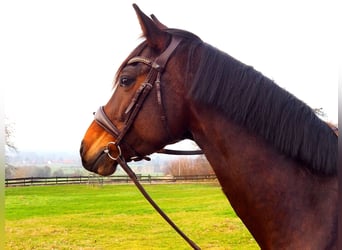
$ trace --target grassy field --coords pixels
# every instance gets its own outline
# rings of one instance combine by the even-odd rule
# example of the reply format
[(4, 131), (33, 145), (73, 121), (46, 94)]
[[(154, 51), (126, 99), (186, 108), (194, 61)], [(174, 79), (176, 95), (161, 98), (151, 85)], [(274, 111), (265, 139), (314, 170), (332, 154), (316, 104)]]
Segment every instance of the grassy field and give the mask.
[[(183, 240), (152, 208), (133, 185), (108, 185), (102, 186), (80, 185), (53, 186), (6, 188), (5, 204), (6, 212), (5, 217), (6, 249), (37, 249), (41, 250), (48, 249), (90, 249), (103, 250), (112, 249), (189, 249), (188, 245)], [(145, 185), (146, 189), (155, 200), (184, 232), (203, 249), (259, 249), (252, 237), (242, 223), (236, 216), (217, 184), (172, 184), (170, 185)]]

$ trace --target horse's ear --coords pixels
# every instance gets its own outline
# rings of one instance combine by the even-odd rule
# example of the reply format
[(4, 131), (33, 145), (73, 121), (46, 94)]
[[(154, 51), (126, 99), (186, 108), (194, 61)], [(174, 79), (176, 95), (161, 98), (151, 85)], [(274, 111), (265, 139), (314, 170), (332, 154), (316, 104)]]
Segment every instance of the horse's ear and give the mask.
[(132, 4), (135, 10), (144, 35), (146, 38), (147, 42), (149, 46), (159, 50), (161, 51), (165, 49), (167, 44), (170, 37), (170, 35), (158, 26), (160, 25), (156, 23), (146, 15), (142, 12), (136, 4)]
[(151, 14), (151, 17), (154, 22), (160, 29), (165, 30), (163, 29), (168, 29), (168, 27), (160, 22), (154, 14)]

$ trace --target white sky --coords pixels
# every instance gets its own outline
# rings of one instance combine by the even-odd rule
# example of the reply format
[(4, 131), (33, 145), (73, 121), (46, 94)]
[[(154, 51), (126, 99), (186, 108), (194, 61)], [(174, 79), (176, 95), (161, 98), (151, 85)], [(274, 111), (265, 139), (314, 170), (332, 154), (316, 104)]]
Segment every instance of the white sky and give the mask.
[[(112, 81), (117, 68), (138, 43), (141, 32), (135, 13), (129, 1), (102, 0), (98, 1), (63, 0), (55, 1), (38, 0), (22, 1), (1, 1), (0, 8), (1, 39), (0, 44), (0, 76), (1, 84), (5, 86), (5, 111), (10, 120), (15, 123), (15, 143), (19, 149), (71, 151), (77, 152), (82, 138), (93, 117), (92, 113), (101, 105), (106, 103), (111, 94)], [(251, 1), (211, 1), (189, 0), (180, 2), (170, 1), (135, 0), (135, 1), (146, 14), (154, 14), (169, 27), (186, 29), (198, 35), (204, 40), (261, 72), (314, 108), (322, 107), (328, 115), (328, 120), (337, 123), (338, 101), (337, 93), (338, 83), (337, 40), (338, 7), (337, 2), (327, 1)]]

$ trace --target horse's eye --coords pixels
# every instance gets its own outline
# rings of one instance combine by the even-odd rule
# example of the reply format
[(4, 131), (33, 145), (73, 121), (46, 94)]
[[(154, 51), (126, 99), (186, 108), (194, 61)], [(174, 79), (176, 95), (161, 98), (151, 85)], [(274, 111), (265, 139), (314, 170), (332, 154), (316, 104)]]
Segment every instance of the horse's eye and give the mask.
[(130, 85), (134, 82), (134, 79), (132, 78), (130, 78), (126, 76), (122, 76), (120, 79), (120, 86), (125, 87), (129, 86)]

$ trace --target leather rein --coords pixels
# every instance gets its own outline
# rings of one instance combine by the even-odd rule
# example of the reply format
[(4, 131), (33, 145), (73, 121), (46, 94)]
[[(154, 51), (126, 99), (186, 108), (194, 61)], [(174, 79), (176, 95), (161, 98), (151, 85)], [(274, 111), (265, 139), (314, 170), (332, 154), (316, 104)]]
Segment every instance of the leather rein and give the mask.
[[(128, 106), (125, 112), (126, 119), (124, 128), (120, 131), (111, 121), (106, 114), (102, 105), (95, 114), (94, 119), (101, 127), (116, 138), (116, 142), (109, 142), (103, 152), (111, 159), (117, 161), (135, 184), (146, 199), (153, 207), (184, 240), (194, 249), (201, 249), (191, 239), (186, 236), (160, 208), (153, 200), (139, 182), (135, 174), (128, 165), (122, 154), (120, 145), (125, 143), (125, 147), (135, 155), (128, 160), (136, 161), (144, 159), (147, 160), (151, 160), (148, 156), (143, 156), (138, 153), (129, 145), (122, 140), (128, 132), (140, 110), (146, 98), (149, 94), (152, 88), (155, 86), (157, 93), (157, 99), (158, 105), (162, 111), (161, 119), (170, 137), (170, 131), (168, 126), (164, 107), (162, 102), (160, 82), (161, 75), (170, 57), (181, 41), (181, 39), (173, 36), (169, 45), (164, 52), (153, 61), (140, 56), (134, 57), (127, 62), (127, 64), (142, 63), (149, 66), (151, 69), (147, 76), (145, 81), (136, 92), (131, 102)], [(202, 150), (188, 151), (182, 151), (166, 149), (162, 149), (157, 153), (172, 154), (190, 155), (197, 154), (202, 154)], [(111, 155), (112, 147), (116, 147), (117, 151), (117, 155)]]

